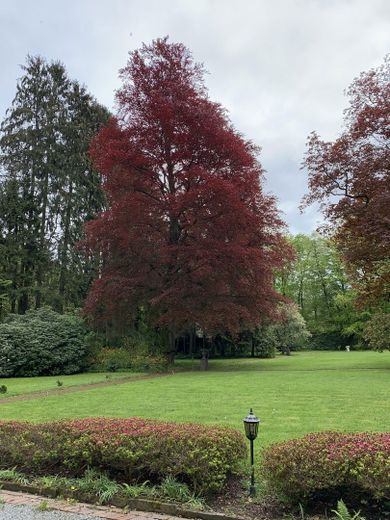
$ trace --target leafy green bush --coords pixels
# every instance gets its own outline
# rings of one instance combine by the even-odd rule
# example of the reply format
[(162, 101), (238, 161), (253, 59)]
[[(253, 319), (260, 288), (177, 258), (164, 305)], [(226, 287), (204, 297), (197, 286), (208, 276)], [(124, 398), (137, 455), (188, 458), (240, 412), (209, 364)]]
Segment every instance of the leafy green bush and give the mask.
[(312, 331), (312, 336), (310, 340), (309, 345), (310, 349), (315, 350), (344, 350), (346, 345), (351, 344), (351, 339), (344, 335), (339, 331), (331, 330), (333, 331), (318, 331), (314, 330), (316, 331)]
[(262, 471), (265, 478), (272, 489), (293, 503), (301, 503), (314, 500), (319, 497), (323, 499), (336, 500), (342, 496), (350, 498), (355, 501), (369, 497), (373, 499), (388, 499), (390, 492), (389, 472), (390, 468), (390, 433), (355, 433), (324, 432), (310, 434), (298, 439), (294, 439), (286, 442), (272, 445), (264, 451)]
[(85, 358), (86, 354), (85, 339), (87, 332), (83, 320), (75, 315), (61, 315), (45, 307), (36, 311), (31, 311), (24, 315), (10, 315), (4, 323), (0, 324), (0, 377), (9, 377), (68, 374), (79, 372), (85, 367)]
[(101, 348), (99, 352), (96, 355), (93, 364), (93, 370), (114, 372), (118, 370), (131, 369), (131, 353), (125, 349), (119, 348)]
[(176, 424), (136, 418), (119, 419), (95, 418), (89, 419), (36, 424), (17, 422), (0, 422), (0, 460), (3, 468), (14, 468), (27, 474), (42, 475), (59, 475), (75, 477), (82, 476), (86, 467), (106, 472), (109, 477), (131, 484), (148, 480), (154, 483), (160, 483), (168, 476), (188, 485), (190, 490), (196, 493), (206, 493), (222, 489), (229, 475), (237, 472), (246, 454), (246, 446), (243, 436), (237, 431), (219, 427), (213, 427), (190, 424)]
[(149, 372), (163, 372), (168, 369), (169, 365), (167, 358), (163, 356), (157, 355), (149, 355), (145, 356), (135, 356), (132, 358), (131, 367), (133, 371), (138, 372), (146, 371)]
[(120, 370), (130, 370), (136, 372), (142, 372), (146, 371), (155, 372), (162, 372), (166, 370), (168, 366), (166, 358), (157, 355), (145, 354), (146, 355), (136, 354), (124, 348), (102, 348), (95, 357), (93, 366), (94, 370), (105, 371), (110, 371), (114, 372)]

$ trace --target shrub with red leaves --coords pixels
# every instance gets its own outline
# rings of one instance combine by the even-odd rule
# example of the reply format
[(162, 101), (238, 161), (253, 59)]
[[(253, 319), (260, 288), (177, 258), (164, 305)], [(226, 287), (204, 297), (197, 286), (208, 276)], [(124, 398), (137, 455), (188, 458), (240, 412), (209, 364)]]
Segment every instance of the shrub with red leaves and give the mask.
[(93, 418), (69, 421), (62, 421), (38, 424), (18, 422), (0, 422), (0, 465), (4, 468), (15, 468), (28, 474), (41, 475), (54, 475), (81, 476), (87, 467), (107, 472), (112, 478), (127, 482), (146, 481), (158, 482), (167, 476), (172, 476), (179, 480), (187, 483), (193, 491), (204, 494), (221, 489), (230, 475), (238, 472), (241, 463), (246, 454), (246, 448), (243, 436), (237, 431), (220, 427), (171, 423), (138, 418), (123, 419)]
[(294, 503), (303, 502), (320, 496), (324, 498), (341, 498), (341, 492), (345, 493), (357, 500), (364, 497), (370, 497), (381, 500), (388, 500), (390, 493), (390, 433), (353, 433), (323, 432), (309, 434), (301, 438), (273, 445), (266, 449), (263, 455), (263, 464), (262, 471), (272, 489)]

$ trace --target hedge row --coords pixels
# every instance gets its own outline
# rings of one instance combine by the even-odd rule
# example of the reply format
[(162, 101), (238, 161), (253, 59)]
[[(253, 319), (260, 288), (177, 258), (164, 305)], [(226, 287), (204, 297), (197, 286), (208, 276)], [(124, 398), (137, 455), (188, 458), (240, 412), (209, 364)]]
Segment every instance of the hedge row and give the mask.
[(270, 446), (263, 453), (262, 470), (265, 477), (272, 489), (294, 503), (302, 502), (319, 497), (333, 499), (339, 499), (347, 493), (351, 498), (357, 500), (369, 497), (381, 500), (389, 500), (390, 494), (390, 433), (355, 433), (323, 432), (310, 434), (301, 438)]
[(239, 467), (246, 455), (246, 448), (243, 436), (235, 430), (218, 427), (160, 422), (138, 418), (122, 419), (93, 418), (89, 419), (36, 424), (24, 422), (0, 422), (0, 465), (4, 468), (14, 468), (27, 474), (40, 475), (59, 475), (75, 477), (82, 476), (87, 467), (106, 472), (112, 478), (129, 483), (149, 481), (156, 484), (169, 475), (188, 484), (192, 491), (203, 494), (216, 491), (222, 488), (229, 476), (239, 471)]

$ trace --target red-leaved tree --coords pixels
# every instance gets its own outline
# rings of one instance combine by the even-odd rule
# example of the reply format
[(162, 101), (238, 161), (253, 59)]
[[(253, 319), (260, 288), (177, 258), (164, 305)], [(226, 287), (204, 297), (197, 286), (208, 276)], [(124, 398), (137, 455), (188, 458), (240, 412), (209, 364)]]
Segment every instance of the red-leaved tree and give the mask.
[(223, 331), (235, 332), (253, 327), (271, 315), (280, 297), (273, 289), (273, 269), (281, 266), (292, 253), (282, 236), (283, 224), (278, 215), (273, 198), (263, 193), (261, 187), (263, 172), (257, 159), (258, 149), (233, 128), (221, 106), (209, 100), (203, 82), (203, 67), (193, 62), (190, 52), (181, 44), (170, 43), (164, 37), (131, 53), (127, 66), (121, 72), (123, 87), (117, 92), (118, 114), (98, 135), (92, 144), (91, 153), (96, 166), (103, 174), (109, 209), (88, 224), (86, 246), (100, 253), (103, 260), (101, 275), (92, 286), (85, 305), (86, 312), (98, 322), (130, 324), (140, 307), (145, 309), (153, 325), (169, 331), (171, 339), (196, 325), (210, 334)]
[(304, 163), (309, 173), (309, 193), (304, 200), (307, 205), (315, 201), (320, 201), (333, 229), (335, 240), (344, 258), (362, 304), (376, 304), (389, 300), (390, 290), (390, 55), (381, 67), (361, 74), (349, 87), (350, 104), (345, 113), (345, 129), (341, 136), (333, 142), (324, 142), (315, 132), (309, 137), (307, 153)]

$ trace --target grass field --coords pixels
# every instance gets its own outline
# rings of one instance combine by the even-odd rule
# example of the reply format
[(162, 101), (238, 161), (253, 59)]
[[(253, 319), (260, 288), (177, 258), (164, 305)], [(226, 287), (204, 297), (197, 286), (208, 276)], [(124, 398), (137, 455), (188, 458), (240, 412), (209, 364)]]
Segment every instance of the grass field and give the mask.
[[(185, 422), (217, 423), (241, 429), (243, 417), (251, 406), (261, 419), (260, 436), (257, 447), (308, 432), (333, 429), (344, 431), (389, 431), (390, 415), (390, 351), (382, 354), (371, 352), (300, 352), (288, 357), (279, 356), (270, 360), (247, 359), (210, 361), (210, 369), (207, 373), (196, 370), (198, 362), (178, 362), (189, 370), (156, 378), (137, 380), (119, 385), (87, 389), (73, 393), (43, 397), (27, 401), (0, 403), (0, 418), (39, 421), (74, 417), (105, 416), (123, 417), (138, 416)], [(70, 378), (97, 377), (105, 378), (105, 374), (86, 374)], [(57, 379), (66, 379), (62, 378), (52, 378), (52, 387)], [(12, 380), (21, 382), (19, 388), (23, 388), (23, 380)]]

